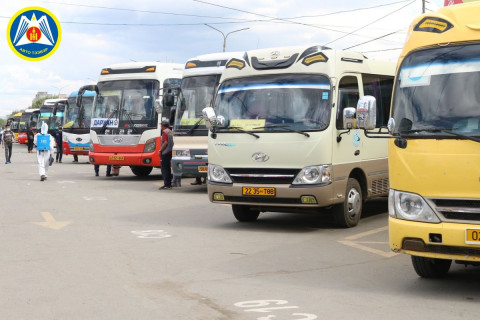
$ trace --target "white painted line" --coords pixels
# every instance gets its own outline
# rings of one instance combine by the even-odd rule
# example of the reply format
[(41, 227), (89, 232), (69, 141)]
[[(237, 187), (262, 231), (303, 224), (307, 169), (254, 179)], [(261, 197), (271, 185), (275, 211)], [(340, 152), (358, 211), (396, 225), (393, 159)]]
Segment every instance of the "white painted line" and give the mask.
[(67, 180), (63, 181), (57, 181), (57, 183), (62, 184), (73, 184), (77, 182), (73, 181), (70, 181)]
[(144, 231), (131, 231), (131, 233), (135, 235), (139, 238), (147, 238), (160, 239), (172, 237), (172, 235), (167, 232), (163, 230), (146, 230)]
[(337, 241), (348, 246), (368, 252), (387, 258), (391, 258), (399, 254), (392, 251), (388, 251), (388, 252), (366, 246), (365, 244), (387, 244), (388, 242), (363, 241), (354, 241), (373, 234), (374, 234), (388, 230), (388, 226), (381, 227), (371, 230), (353, 235)]
[(99, 196), (83, 196), (82, 198), (87, 201), (104, 201), (109, 200), (105, 197)]

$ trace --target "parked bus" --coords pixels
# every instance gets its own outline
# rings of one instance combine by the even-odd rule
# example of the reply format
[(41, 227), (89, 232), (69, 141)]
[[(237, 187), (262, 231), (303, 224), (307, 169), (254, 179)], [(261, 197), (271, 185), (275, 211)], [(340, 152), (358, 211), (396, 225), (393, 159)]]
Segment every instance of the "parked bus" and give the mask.
[(27, 135), (27, 131), (33, 124), (35, 127), (38, 120), (39, 109), (28, 109), (23, 112), (21, 117), (20, 119), (18, 133), (18, 143), (22, 144), (26, 144), (28, 141)]
[(355, 107), (359, 97), (369, 93), (378, 97), (377, 110), (379, 114), (377, 128), (387, 125), (395, 65), (386, 61), (370, 60), (360, 53), (334, 50), (319, 46), (306, 47), (292, 47), (258, 50), (247, 52), (244, 59), (230, 59), (223, 73), (214, 103), (214, 109), (206, 108), (204, 114), (212, 131), (209, 137), (208, 194), (212, 202), (232, 205), (233, 215), (240, 221), (255, 221), (261, 212), (272, 211), (318, 213), (320, 208), (332, 206), (336, 224), (343, 227), (352, 227), (358, 224), (365, 199), (388, 195), (387, 143), (380, 139), (365, 140), (363, 131), (352, 129), (351, 113), (344, 121), (344, 109)]
[[(441, 277), (448, 273), (452, 261), (464, 264), (480, 264), (480, 97), (478, 88), (480, 83), (480, 66), (478, 55), (480, 48), (478, 21), (480, 14), (480, 3), (471, 3), (442, 8), (438, 12), (425, 14), (416, 18), (411, 25), (408, 39), (401, 54), (395, 82), (389, 131), (393, 137), (389, 142), (390, 191), (389, 196), (389, 238), (391, 250), (411, 255), (413, 267), (419, 276), (428, 278)], [(365, 120), (374, 118), (373, 114), (366, 113)]]
[(72, 154), (73, 155), (88, 155), (90, 136), (90, 126), (93, 104), (95, 93), (94, 91), (87, 91), (83, 94), (81, 106), (79, 108), (76, 103), (78, 92), (74, 92), (69, 95), (67, 102), (68, 102), (65, 109), (65, 116), (63, 128), (63, 153), (66, 155)]
[(14, 131), (15, 139), (18, 139), (18, 135), (19, 125), (22, 114), (22, 112), (15, 113), (17, 114), (12, 115), (12, 117), (7, 119), (7, 125), (10, 125), (10, 129), (11, 129), (13, 133)]
[(202, 110), (211, 104), (216, 89), (219, 83), (221, 74), (225, 67), (226, 61), (233, 57), (241, 57), (244, 53), (225, 52), (202, 55), (188, 60), (183, 73), (181, 90), (176, 109), (173, 127), (174, 137), (174, 147), (172, 161), (172, 170), (175, 177), (202, 178), (207, 179), (208, 160), (207, 149), (208, 148), (207, 137), (208, 131), (202, 116)]
[(102, 70), (97, 85), (84, 86), (79, 90), (80, 102), (83, 98), (83, 93), (86, 89), (97, 92), (94, 102), (90, 130), (89, 160), (93, 164), (103, 165), (108, 164), (120, 166), (129, 166), (134, 174), (138, 176), (145, 176), (149, 175), (154, 166), (160, 166), (160, 158), (158, 154), (160, 147), (160, 125), (162, 118), (169, 119), (170, 115), (166, 113), (166, 108), (160, 105), (162, 93), (169, 89), (180, 88), (183, 65), (170, 63), (148, 62), (133, 62), (113, 65)]
[(57, 129), (59, 125), (63, 125), (64, 114), (65, 106), (67, 102), (67, 99), (62, 98), (60, 99), (46, 99), (40, 108), (39, 120), (37, 124), (37, 131), (39, 132), (41, 128), (42, 122), (46, 122), (49, 128), (48, 132), (51, 134)]

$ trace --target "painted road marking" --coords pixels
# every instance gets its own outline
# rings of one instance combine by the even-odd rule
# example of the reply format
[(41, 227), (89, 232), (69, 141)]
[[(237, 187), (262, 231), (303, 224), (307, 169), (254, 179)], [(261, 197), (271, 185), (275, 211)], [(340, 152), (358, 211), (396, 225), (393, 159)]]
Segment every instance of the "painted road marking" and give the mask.
[(386, 258), (391, 258), (399, 254), (392, 251), (388, 252), (366, 246), (366, 244), (388, 244), (388, 242), (365, 241), (361, 241), (357, 240), (368, 236), (388, 230), (388, 226), (384, 226), (376, 229), (371, 230), (350, 236), (337, 241), (343, 244), (349, 246), (365, 251), (375, 254), (379, 255)]
[(76, 181), (71, 181), (66, 180), (62, 181), (57, 181), (57, 183), (62, 184), (74, 184), (75, 182)]
[(106, 201), (107, 199), (106, 197), (98, 196), (83, 196), (82, 198), (87, 201)]
[[(269, 300), (258, 300), (246, 301), (238, 302), (234, 304), (236, 307), (243, 308), (255, 308), (253, 309), (244, 309), (245, 313), (246, 312), (273, 313), (284, 314), (285, 309), (296, 309), (300, 307), (292, 305), (285, 305), (289, 302), (285, 300)], [(292, 316), (300, 316), (300, 318), (295, 318), (295, 320), (313, 320), (318, 319), (317, 315), (309, 313), (291, 313)], [(272, 314), (271, 315), (258, 317), (257, 320), (269, 320), (274, 319), (278, 316)], [(271, 307), (271, 305), (281, 305), (281, 307)]]
[(163, 230), (146, 230), (144, 231), (131, 231), (131, 233), (135, 235), (139, 238), (151, 238), (160, 239), (172, 237), (172, 235), (167, 232)]
[(42, 217), (44, 218), (45, 222), (33, 222), (33, 223), (38, 225), (56, 230), (59, 230), (68, 225), (71, 224), (71, 221), (56, 221), (53, 217), (49, 212), (41, 212)]

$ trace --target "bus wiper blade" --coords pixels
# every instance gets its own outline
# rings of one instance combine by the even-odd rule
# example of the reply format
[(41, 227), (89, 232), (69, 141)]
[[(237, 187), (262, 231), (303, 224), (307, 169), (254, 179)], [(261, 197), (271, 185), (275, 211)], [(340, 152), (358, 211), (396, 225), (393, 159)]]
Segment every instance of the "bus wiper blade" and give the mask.
[(130, 124), (132, 125), (132, 131), (135, 131), (133, 132), (138, 133), (138, 129), (136, 128), (134, 123), (132, 119), (131, 118), (130, 114), (124, 109), (122, 109), (124, 115), (125, 114), (126, 114)]
[(255, 137), (258, 139), (260, 136), (250, 131), (245, 130), (239, 127), (233, 127), (229, 126), (229, 127), (226, 128), (229, 129), (233, 129), (243, 133), (246, 133)]
[(303, 135), (307, 137), (310, 137), (310, 134), (307, 133), (302, 131), (293, 129), (288, 126), (284, 125), (267, 125), (269, 126), (257, 127), (253, 129), (261, 129), (274, 128), (278, 128), (286, 130), (286, 131), (298, 133)]
[(193, 131), (198, 128), (198, 127), (200, 123), (203, 119), (202, 116), (189, 130), (187, 133), (187, 135), (192, 135)]
[(103, 125), (100, 131), (100, 133), (104, 134), (106, 130), (106, 128), (108, 125), (108, 123), (109, 121), (118, 110), (113, 110), (110, 114), (108, 118), (107, 119), (107, 120)]
[(435, 133), (440, 132), (460, 137), (473, 141), (478, 142), (480, 143), (480, 139), (470, 136), (454, 132), (449, 129), (443, 128), (425, 128), (421, 129), (409, 130), (401, 131), (400, 134), (410, 133), (423, 132)]

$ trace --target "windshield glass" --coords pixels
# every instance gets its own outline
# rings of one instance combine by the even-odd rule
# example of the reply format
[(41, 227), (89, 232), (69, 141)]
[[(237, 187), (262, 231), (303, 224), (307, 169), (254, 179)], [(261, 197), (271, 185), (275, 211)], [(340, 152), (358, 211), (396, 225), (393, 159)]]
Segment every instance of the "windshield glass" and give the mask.
[(91, 121), (91, 128), (102, 128), (104, 123), (108, 121), (108, 128), (157, 128), (157, 114), (155, 108), (155, 98), (158, 97), (159, 83), (157, 80), (119, 80), (115, 81), (98, 82), (99, 93), (96, 100)]
[(19, 126), (19, 131), (26, 131), (29, 125), (30, 120), (32, 113), (23, 113), (20, 119)]
[(225, 118), (224, 125), (218, 128), (237, 127), (246, 130), (264, 131), (272, 129), (265, 126), (282, 126), (297, 130), (323, 130), (328, 127), (331, 112), (330, 95), (331, 86), (328, 77), (321, 75), (284, 74), (227, 80), (220, 86), (215, 102), (216, 116)]
[(202, 118), (202, 109), (210, 105), (210, 104), (221, 75), (210, 75), (184, 78), (182, 82), (180, 97), (176, 109), (174, 127), (174, 132), (177, 134), (181, 132), (185, 133), (189, 132), (192, 128), (196, 129), (190, 133), (197, 135), (207, 135), (205, 124)]
[(453, 137), (447, 133), (438, 130), (447, 130), (465, 135), (480, 135), (480, 91), (478, 87), (480, 80), (480, 60), (478, 56), (480, 44), (461, 45), (442, 47), (414, 52), (405, 59), (400, 68), (395, 86), (392, 115), (395, 121), (395, 132), (407, 135), (424, 137), (433, 135)]
[(83, 108), (78, 108), (76, 104), (76, 97), (68, 97), (68, 107), (65, 112), (65, 123), (64, 128), (89, 128), (90, 124), (94, 97), (92, 96), (82, 96), (82, 104)]

